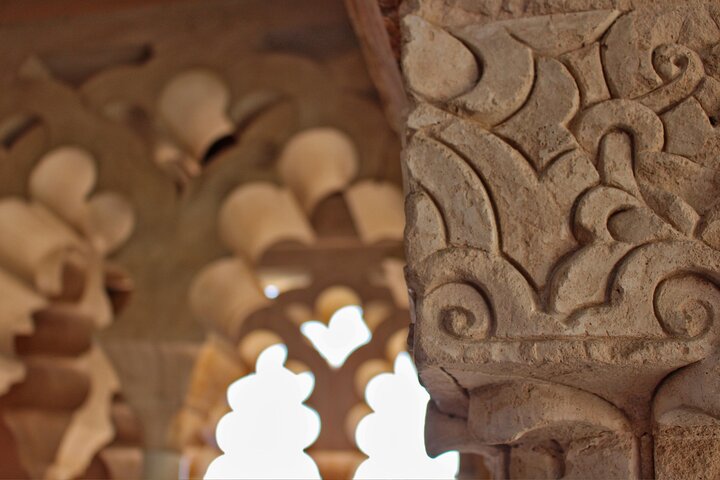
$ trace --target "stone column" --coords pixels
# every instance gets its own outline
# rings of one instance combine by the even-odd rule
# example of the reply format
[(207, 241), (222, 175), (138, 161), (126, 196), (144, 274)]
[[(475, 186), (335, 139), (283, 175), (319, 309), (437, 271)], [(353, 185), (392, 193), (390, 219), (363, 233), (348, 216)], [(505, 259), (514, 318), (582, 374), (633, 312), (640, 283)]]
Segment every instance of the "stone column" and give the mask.
[(428, 451), (435, 454), (452, 449), (483, 456), (494, 478), (709, 478), (720, 477), (720, 373), (718, 363), (720, 256), (720, 131), (716, 127), (720, 102), (720, 4), (709, 1), (663, 1), (593, 2), (606, 9), (587, 10), (587, 2), (418, 0), (406, 3), (402, 18), (403, 50), (402, 69), (413, 107), (408, 117), (405, 153), (408, 281), (414, 312), (414, 352), (422, 380), (431, 394), (426, 435)]

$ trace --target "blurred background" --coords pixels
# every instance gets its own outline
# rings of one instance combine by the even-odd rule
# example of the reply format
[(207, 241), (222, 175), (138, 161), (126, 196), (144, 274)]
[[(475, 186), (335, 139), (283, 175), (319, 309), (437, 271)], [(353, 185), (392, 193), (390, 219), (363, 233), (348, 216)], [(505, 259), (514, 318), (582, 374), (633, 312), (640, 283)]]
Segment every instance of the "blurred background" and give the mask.
[[(455, 452), (431, 460), (425, 455), (422, 435), (426, 397), (406, 349), (411, 324), (403, 275), (403, 203), (397, 104), (365, 58), (379, 34), (390, 59), (397, 57), (397, 1), (281, 0), (3, 0), (0, 4), (0, 274), (0, 476), (4, 478), (307, 478), (452, 478), (459, 468)], [(376, 37), (365, 31), (369, 6)]]

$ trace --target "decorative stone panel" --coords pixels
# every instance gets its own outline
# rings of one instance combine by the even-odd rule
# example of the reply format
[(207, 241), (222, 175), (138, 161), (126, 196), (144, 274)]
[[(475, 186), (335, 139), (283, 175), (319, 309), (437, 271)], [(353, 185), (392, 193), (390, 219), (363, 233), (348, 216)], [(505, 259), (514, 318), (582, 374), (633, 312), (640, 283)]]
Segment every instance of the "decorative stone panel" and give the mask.
[(638, 2), (626, 10), (573, 8), (582, 2), (566, 2), (563, 12), (542, 2), (501, 2), (451, 2), (412, 1), (403, 16), (403, 72), (414, 106), (408, 117), (405, 153), (408, 281), (414, 312), (414, 350), (421, 376), (433, 399), (428, 410), (427, 449), (434, 454), (451, 449), (482, 455), (495, 478), (717, 478), (720, 449), (717, 349), (720, 307), (720, 205), (719, 132), (715, 126), (720, 105), (720, 6), (713, 2)]

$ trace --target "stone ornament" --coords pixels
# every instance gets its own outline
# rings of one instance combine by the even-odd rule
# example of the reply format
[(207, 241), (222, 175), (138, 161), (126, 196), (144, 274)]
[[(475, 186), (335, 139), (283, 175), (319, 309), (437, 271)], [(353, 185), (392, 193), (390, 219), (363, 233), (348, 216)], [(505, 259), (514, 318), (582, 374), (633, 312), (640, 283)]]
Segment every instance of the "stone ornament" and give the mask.
[[(202, 267), (193, 279), (188, 294), (191, 311), (213, 334), (205, 341), (195, 364), (182, 408), (176, 414), (170, 435), (173, 445), (183, 453), (183, 473), (190, 479), (203, 475), (212, 461), (222, 454), (214, 435), (219, 421), (229, 410), (226, 394), (231, 383), (254, 370), (258, 355), (270, 345), (282, 343), (288, 346), (287, 368), (297, 372), (310, 371), (316, 376), (315, 389), (306, 404), (318, 411), (323, 423), (319, 438), (308, 451), (325, 478), (349, 478), (365, 457), (355, 445), (355, 426), (371, 411), (363, 399), (368, 382), (378, 374), (392, 371), (392, 362), (407, 343), (407, 301), (395, 293), (402, 289), (402, 262), (400, 245), (404, 220), (401, 188), (389, 182), (354, 179), (359, 166), (355, 142), (335, 128), (321, 127), (298, 131), (279, 151), (278, 170), (285, 183), (247, 182), (230, 191), (217, 211), (217, 232), (229, 254)], [(365, 322), (373, 338), (352, 352), (340, 367), (330, 365), (299, 327), (311, 320), (320, 321), (323, 335), (332, 329), (331, 317), (338, 309), (351, 305), (363, 305)], [(331, 230), (321, 228), (318, 218), (332, 220), (337, 225)], [(276, 295), (266, 296), (266, 287), (277, 289)], [(345, 230), (353, 235), (339, 235)]]
[(2, 285), (2, 345), (0, 384), (0, 413), (15, 443), (16, 455), (4, 450), (1, 461), (9, 468), (15, 463), (32, 477), (62, 480), (85, 476), (140, 473), (142, 466), (138, 427), (131, 411), (120, 399), (121, 387), (116, 371), (96, 340), (92, 338), (93, 331), (109, 326), (118, 308), (109, 294), (118, 284), (109, 279), (121, 273), (105, 257), (126, 242), (134, 227), (133, 209), (122, 195), (109, 192), (93, 193), (96, 181), (96, 163), (90, 153), (76, 146), (61, 146), (46, 153), (36, 164), (29, 177), (29, 198), (0, 197), (0, 281)]
[(407, 186), (406, 207), (407, 279), (414, 311), (414, 352), (423, 382), (433, 397), (428, 412), (427, 447), (432, 454), (454, 449), (482, 455), (495, 478), (713, 478), (720, 474), (720, 420), (713, 376), (717, 369), (720, 302), (720, 245), (716, 233), (720, 169), (716, 152), (720, 134), (715, 127), (720, 101), (720, 74), (718, 56), (720, 9), (712, 2), (649, 2), (630, 11), (596, 10), (493, 20), (448, 4), (428, 0), (407, 8), (402, 21), (404, 42), (402, 68), (414, 106), (408, 117), (407, 143), (403, 156)]

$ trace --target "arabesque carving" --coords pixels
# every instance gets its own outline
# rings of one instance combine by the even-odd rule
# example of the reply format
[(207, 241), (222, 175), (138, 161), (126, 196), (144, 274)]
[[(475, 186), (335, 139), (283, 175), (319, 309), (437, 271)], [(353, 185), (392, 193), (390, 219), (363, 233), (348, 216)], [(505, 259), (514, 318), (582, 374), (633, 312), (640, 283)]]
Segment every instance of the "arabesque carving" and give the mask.
[(495, 478), (715, 478), (720, 431), (715, 380), (720, 329), (720, 243), (716, 237), (720, 168), (717, 152), (720, 133), (715, 126), (720, 102), (720, 75), (718, 59), (720, 8), (712, 2), (642, 2), (633, 10), (556, 11), (551, 15), (521, 17), (521, 10), (507, 10), (515, 18), (427, 0), (405, 10), (402, 70), (415, 104), (407, 122), (409, 129), (405, 151), (408, 283), (415, 311), (414, 350), (421, 376), (433, 399), (428, 411), (428, 450), (436, 453), (455, 448), (484, 456)]

